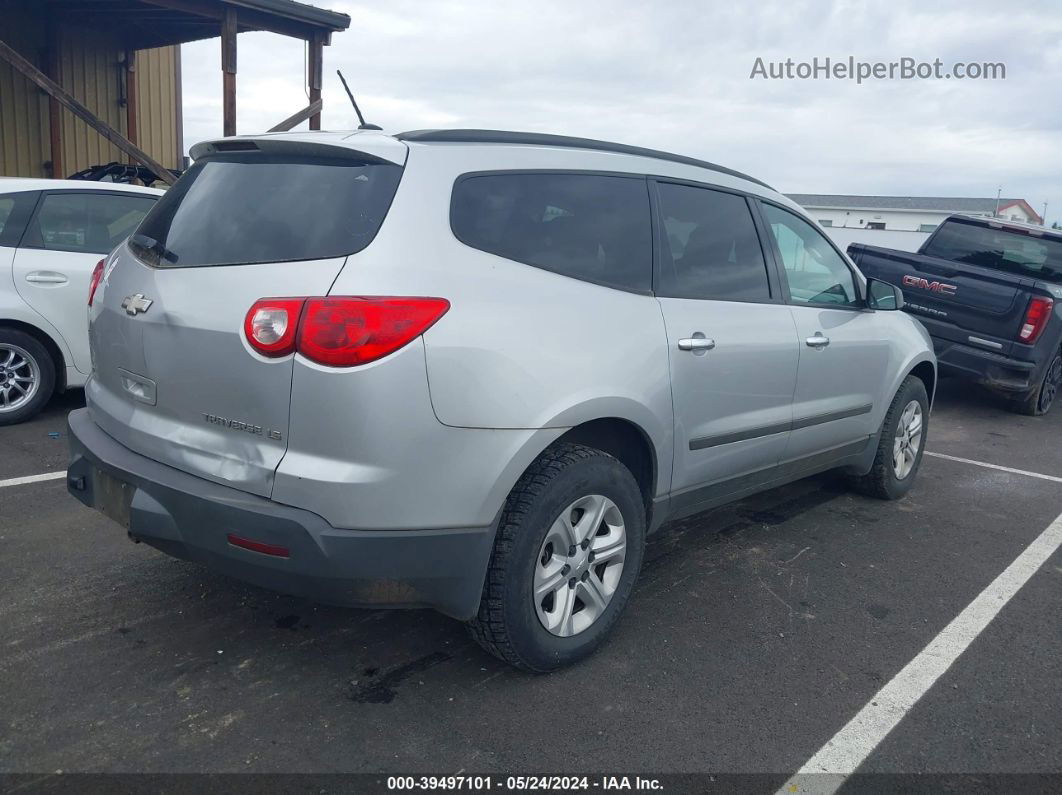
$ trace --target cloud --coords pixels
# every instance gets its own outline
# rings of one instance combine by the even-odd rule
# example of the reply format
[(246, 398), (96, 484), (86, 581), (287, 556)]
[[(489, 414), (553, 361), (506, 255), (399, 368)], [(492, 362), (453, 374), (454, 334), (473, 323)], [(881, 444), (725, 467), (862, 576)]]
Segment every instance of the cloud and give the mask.
[[(572, 2), (415, 2), (395, 0), (387, 4), (318, 0), (317, 4), (349, 13), (353, 23), (325, 49), (324, 127), (349, 129), (356, 122), (334, 70), (342, 68), (369, 120), (395, 131), (437, 126), (521, 129), (602, 138), (678, 151), (747, 171), (785, 191), (991, 196), (1001, 184), (1005, 195), (1024, 196), (1038, 209), (1045, 200), (1052, 202), (1051, 217), (1062, 210), (1062, 110), (1054, 100), (1062, 79), (1062, 19), (1049, 1), (1005, 8), (988, 2), (893, 2), (871, 6), (862, 2), (650, 3), (627, 0)], [(268, 33), (240, 35), (237, 108), (239, 132), (262, 131), (306, 104), (303, 82), (305, 55), (303, 43)], [(756, 57), (774, 61), (851, 57), (864, 61), (927, 60), (1006, 63), (1006, 80), (853, 81), (821, 80), (769, 81), (749, 78)], [(186, 144), (221, 134), (220, 44), (217, 39), (183, 46)]]

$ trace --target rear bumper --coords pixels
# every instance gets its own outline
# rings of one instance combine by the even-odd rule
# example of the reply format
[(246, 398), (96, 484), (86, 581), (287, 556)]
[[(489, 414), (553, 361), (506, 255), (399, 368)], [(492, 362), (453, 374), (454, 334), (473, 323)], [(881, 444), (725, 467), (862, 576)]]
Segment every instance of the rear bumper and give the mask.
[(996, 390), (1018, 393), (1031, 391), (1040, 381), (1040, 362), (1021, 360), (933, 336), (933, 341), (938, 363), (938, 369), (941, 375), (958, 376), (974, 380)]
[[(200, 562), (221, 573), (269, 589), (348, 606), (431, 607), (460, 620), (471, 619), (478, 607), (495, 527), (427, 530), (350, 530), (334, 528), (316, 514), (195, 477), (135, 453), (108, 436), (93, 422), (85, 408), (69, 414), (70, 458), (67, 488), (75, 498), (124, 524), (130, 536), (175, 557)], [(229, 542), (230, 534), (287, 550), (287, 558), (249, 550)]]

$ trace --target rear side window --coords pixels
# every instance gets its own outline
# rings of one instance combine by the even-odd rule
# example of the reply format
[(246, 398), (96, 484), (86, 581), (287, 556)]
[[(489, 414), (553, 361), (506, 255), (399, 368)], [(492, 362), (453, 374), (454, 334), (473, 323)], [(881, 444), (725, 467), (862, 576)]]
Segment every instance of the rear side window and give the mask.
[(1016, 231), (986, 227), (979, 224), (948, 220), (943, 223), (922, 252), (927, 255), (1049, 281), (1062, 281), (1062, 241)]
[(154, 198), (138, 195), (71, 192), (48, 194), (43, 197), (35, 218), (31, 222), (23, 243), (24, 247), (98, 254), (107, 254), (132, 233), (156, 202)]
[(652, 289), (652, 240), (648, 194), (645, 179), (587, 174), (508, 173), (470, 176), (457, 181), (452, 195), (451, 226), (457, 238), (470, 247), (574, 278), (624, 290), (645, 293)]
[(39, 192), (32, 191), (9, 194), (0, 197), (0, 246), (14, 247), (19, 244), (39, 197)]
[(771, 296), (765, 260), (750, 211), (744, 197), (710, 189), (661, 182), (658, 187), (666, 242), (657, 294), (671, 297), (755, 302), (770, 300)]
[(196, 267), (323, 259), (348, 255), (364, 249), (372, 241), (386, 216), (403, 170), (394, 164), (354, 160), (254, 155), (210, 157), (196, 162), (155, 206), (130, 242), (136, 255), (154, 267)]
[(5, 226), (15, 207), (15, 201), (13, 197), (0, 197), (0, 239), (2, 239)]

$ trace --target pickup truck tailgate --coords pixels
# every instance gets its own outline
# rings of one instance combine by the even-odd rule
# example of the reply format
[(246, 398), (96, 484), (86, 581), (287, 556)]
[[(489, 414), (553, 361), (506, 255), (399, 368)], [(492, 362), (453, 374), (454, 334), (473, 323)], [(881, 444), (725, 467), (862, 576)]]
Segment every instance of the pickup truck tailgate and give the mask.
[(934, 336), (960, 343), (968, 343), (971, 335), (987, 338), (1004, 345), (996, 351), (1005, 355), (1016, 337), (1026, 308), (1027, 287), (1033, 282), (1013, 274), (925, 255), (903, 252), (871, 246), (853, 245), (849, 252), (866, 275), (896, 284), (903, 292), (907, 311), (927, 321)]

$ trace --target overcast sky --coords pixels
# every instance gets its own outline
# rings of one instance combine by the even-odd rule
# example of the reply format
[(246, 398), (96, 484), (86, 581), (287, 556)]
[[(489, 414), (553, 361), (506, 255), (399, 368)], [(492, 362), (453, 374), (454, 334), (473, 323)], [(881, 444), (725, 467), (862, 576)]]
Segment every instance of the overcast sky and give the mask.
[[(496, 2), (438, 2), (315, 0), (315, 4), (351, 15), (351, 27), (325, 48), (324, 129), (349, 129), (357, 123), (334, 70), (342, 68), (368, 120), (394, 132), (429, 127), (470, 127), (538, 131), (615, 140), (700, 157), (749, 173), (786, 192), (963, 196), (993, 196), (1001, 184), (1004, 196), (1026, 198), (1039, 213), (1048, 200), (1048, 221), (1062, 218), (1062, 19), (1057, 2), (810, 2), (647, 2), (643, 0)], [(250, 33), (239, 36), (238, 133), (261, 132), (305, 105), (304, 43), (274, 34)], [(1005, 80), (900, 80), (870, 81), (749, 79), (755, 61), (809, 61), (814, 57), (868, 61), (942, 60), (946, 72), (955, 61), (1005, 63)], [(186, 146), (221, 134), (220, 43), (218, 38), (182, 47)]]

